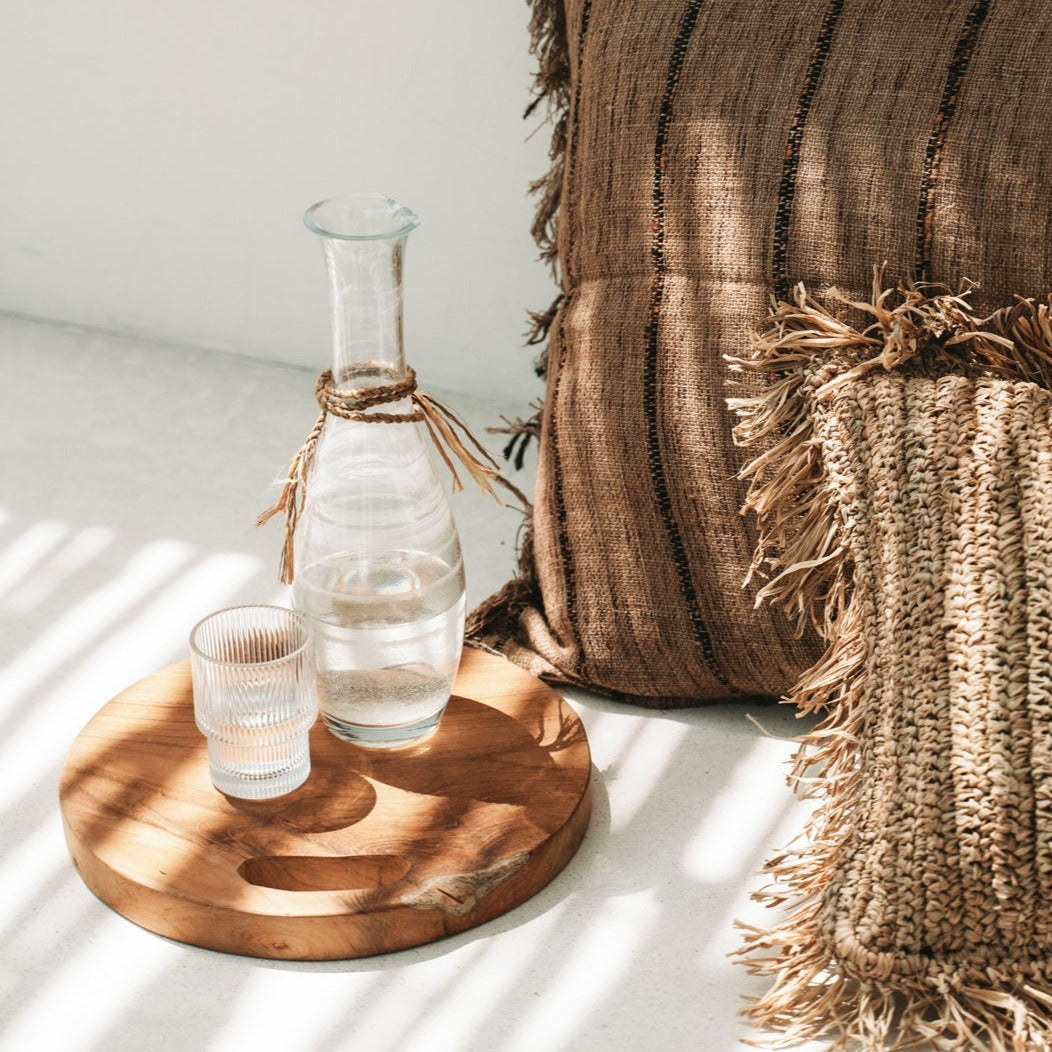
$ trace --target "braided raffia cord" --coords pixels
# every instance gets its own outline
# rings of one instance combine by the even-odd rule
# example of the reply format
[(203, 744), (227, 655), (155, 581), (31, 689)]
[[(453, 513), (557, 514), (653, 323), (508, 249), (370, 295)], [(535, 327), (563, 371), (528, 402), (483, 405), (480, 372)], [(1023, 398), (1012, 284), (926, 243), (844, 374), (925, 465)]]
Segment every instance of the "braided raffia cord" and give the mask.
[(770, 884), (757, 896), (784, 914), (769, 931), (749, 926), (741, 956), (751, 970), (772, 980), (769, 990), (746, 1010), (756, 1026), (782, 1033), (767, 1048), (827, 1037), (831, 1048), (1045, 1050), (1052, 1047), (1052, 330), (1049, 304), (1023, 299), (988, 318), (973, 317), (963, 296), (935, 286), (885, 289), (878, 271), (871, 301), (850, 304), (873, 322), (858, 330), (800, 289), (794, 302), (781, 302), (754, 346), (754, 358), (734, 363), (767, 378), (763, 393), (735, 400), (738, 441), (757, 452), (742, 473), (751, 483), (746, 510), (756, 514), (761, 536), (753, 571), (769, 577), (762, 595), (821, 632), (828, 649), (786, 700), (823, 718), (802, 740), (791, 779), (818, 804), (802, 836), (766, 864)]
[[(320, 373), (315, 386), (315, 396), (320, 408), (319, 416), (303, 444), (290, 462), (278, 501), (257, 517), (257, 527), (279, 513), (285, 515), (285, 534), (280, 563), (280, 581), (291, 584), (294, 579), (294, 535), (306, 501), (306, 489), (318, 445), (328, 415), (369, 424), (407, 424), (423, 422), (442, 460), (451, 473), (454, 492), (462, 490), (463, 486), (455, 461), (459, 462), (481, 490), (500, 502), (493, 483), (501, 484), (528, 507), (528, 498), (501, 475), (494, 460), (474, 437), (463, 420), (443, 403), (418, 390), (415, 371), (407, 365), (404, 377), (396, 377), (388, 384), (348, 389), (339, 389), (330, 370)], [(409, 398), (413, 408), (403, 412), (376, 411), (376, 407), (401, 401)], [(375, 371), (391, 371), (380, 363), (366, 363)], [(464, 439), (478, 452), (473, 452)]]
[[(423, 419), (423, 414), (418, 408), (406, 413), (373, 413), (368, 411), (380, 405), (396, 402), (413, 395), (417, 389), (416, 373), (407, 365), (404, 378), (394, 380), (389, 384), (363, 387), (343, 390), (337, 387), (331, 370), (320, 372), (315, 385), (315, 397), (323, 413), (338, 416), (344, 419), (380, 423), (416, 422)], [(375, 363), (367, 363), (371, 368), (381, 371)]]

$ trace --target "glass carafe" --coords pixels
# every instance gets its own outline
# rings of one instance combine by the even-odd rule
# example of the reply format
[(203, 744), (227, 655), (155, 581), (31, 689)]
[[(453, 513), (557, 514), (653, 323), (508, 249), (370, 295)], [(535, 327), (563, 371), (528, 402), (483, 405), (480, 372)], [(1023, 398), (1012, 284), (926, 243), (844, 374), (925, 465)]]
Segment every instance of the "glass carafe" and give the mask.
[[(305, 500), (295, 529), (293, 603), (312, 620), (319, 676), (319, 707), (327, 728), (340, 738), (365, 747), (389, 747), (416, 743), (439, 726), (459, 663), (464, 633), (465, 585), (460, 543), (446, 493), (433, 464), (421, 424), (398, 419), (412, 415), (414, 407), (408, 396), (364, 409), (348, 418), (329, 414), (319, 437)], [(403, 344), (402, 277), (407, 237), (419, 223), (415, 213), (382, 195), (359, 195), (319, 202), (306, 212), (305, 224), (321, 241), (330, 283), (333, 343), (332, 383), (339, 391), (388, 388), (407, 378)]]

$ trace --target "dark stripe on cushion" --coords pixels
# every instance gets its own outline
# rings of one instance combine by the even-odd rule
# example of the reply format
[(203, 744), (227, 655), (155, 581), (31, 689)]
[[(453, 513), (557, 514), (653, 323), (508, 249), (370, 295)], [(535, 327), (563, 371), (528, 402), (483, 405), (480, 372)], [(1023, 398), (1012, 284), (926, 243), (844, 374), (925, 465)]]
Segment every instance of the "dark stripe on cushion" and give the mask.
[(558, 429), (560, 388), (566, 356), (565, 313), (571, 306), (573, 293), (570, 273), (573, 258), (572, 215), (573, 188), (575, 179), (579, 128), (579, 110), (585, 45), (591, 10), (591, 0), (584, 0), (577, 43), (578, 67), (576, 74), (576, 85), (569, 117), (569, 133), (566, 148), (566, 190), (563, 220), (567, 225), (567, 241), (565, 252), (564, 288), (568, 291), (559, 309), (558, 351), (548, 408), (548, 447), (551, 451), (552, 481), (552, 494), (559, 559), (563, 571), (567, 637), (560, 640), (563, 645), (576, 646), (578, 651), (577, 670), (582, 677), (587, 677), (587, 660), (576, 628), (577, 608), (577, 592), (576, 573), (568, 531), (564, 480)]
[(845, 0), (831, 0), (825, 16), (811, 58), (804, 84), (790, 125), (780, 183), (778, 188), (774, 229), (772, 261), (773, 286), (779, 300), (789, 298), (791, 285), (788, 275), (787, 248), (801, 147), (806, 123), (831, 47), (833, 37)]
[(677, 574), (679, 589), (686, 605), (694, 637), (712, 677), (730, 693), (734, 691), (719, 668), (711, 637), (703, 619), (681, 532), (674, 516), (660, 447), (658, 397), (658, 348), (661, 313), (666, 281), (665, 240), (665, 194), (664, 189), (665, 155), (673, 114), (673, 101), (690, 40), (697, 23), (703, 0), (689, 0), (681, 20), (670, 58), (659, 113), (654, 149), (654, 173), (652, 197), (652, 219), (653, 237), (651, 254), (654, 270), (652, 294), (645, 334), (646, 354), (643, 377), (647, 459), (662, 522), (667, 535)]
[(948, 70), (945, 86), (927, 147), (917, 216), (915, 280), (920, 282), (929, 280), (931, 260), (931, 245), (934, 226), (935, 196), (940, 161), (948, 129), (955, 113), (964, 78), (976, 45), (980, 30), (989, 12), (990, 0), (977, 0), (967, 17)]

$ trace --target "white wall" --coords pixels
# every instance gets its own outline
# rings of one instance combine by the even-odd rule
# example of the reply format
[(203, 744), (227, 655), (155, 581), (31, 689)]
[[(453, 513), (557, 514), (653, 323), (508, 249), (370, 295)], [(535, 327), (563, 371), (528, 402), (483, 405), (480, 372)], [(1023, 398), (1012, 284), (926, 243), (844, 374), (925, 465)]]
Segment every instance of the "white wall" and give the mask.
[(520, 0), (0, 0), (0, 310), (124, 331), (320, 368), (329, 363), (328, 302), (320, 250), (301, 223), (302, 210), (317, 199), (350, 191), (380, 189), (416, 209), (424, 221), (410, 242), (407, 264), (407, 354), (433, 386), (489, 392), (524, 404), (539, 391), (528, 350), (521, 350), (526, 308), (546, 306), (555, 291), (528, 235), (532, 207), (525, 185), (546, 168), (547, 131), (520, 119), (529, 97), (528, 7)]

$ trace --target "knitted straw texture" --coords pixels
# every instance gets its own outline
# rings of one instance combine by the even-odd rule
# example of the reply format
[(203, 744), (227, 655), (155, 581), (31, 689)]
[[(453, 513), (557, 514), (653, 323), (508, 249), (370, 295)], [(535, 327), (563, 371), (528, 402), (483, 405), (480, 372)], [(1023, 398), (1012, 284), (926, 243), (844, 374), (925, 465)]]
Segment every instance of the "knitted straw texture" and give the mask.
[(748, 1010), (756, 1025), (782, 1031), (785, 1045), (826, 1035), (832, 1047), (1006, 1049), (1022, 1052), (1049, 1048), (1052, 1035), (1052, 393), (1052, 314), (1048, 305), (1023, 300), (985, 320), (970, 315), (966, 297), (915, 287), (882, 291), (878, 282), (872, 302), (855, 304), (873, 323), (860, 332), (802, 293), (781, 305), (742, 370), (763, 372), (771, 383), (765, 395), (734, 399), (743, 444), (766, 448), (744, 471), (762, 532), (755, 571), (770, 577), (761, 594), (817, 628), (828, 644), (824, 658), (803, 677), (788, 701), (826, 717), (803, 742), (793, 775), (802, 791), (820, 801), (804, 836), (767, 864), (773, 884), (760, 896), (787, 913), (771, 931), (750, 931), (743, 955), (754, 970), (773, 978), (771, 990)]
[(815, 0), (637, 0), (536, 0), (532, 5), (539, 111), (551, 107), (552, 169), (536, 185), (539, 207), (534, 229), (544, 257), (556, 263), (560, 287), (552, 307), (538, 311), (530, 339), (539, 347), (547, 385), (540, 419), (522, 422), (521, 441), (540, 437), (534, 511), (518, 578), (471, 620), (474, 637), (548, 679), (578, 683), (648, 706), (684, 705), (737, 693), (783, 695), (821, 652), (811, 633), (798, 637), (779, 610), (755, 605), (758, 577), (742, 588), (756, 542), (754, 521), (739, 514), (746, 487), (737, 477), (746, 457), (732, 444), (725, 354), (743, 358), (776, 293), (784, 299), (799, 280), (814, 290), (834, 283), (857, 299), (867, 296), (872, 263), (887, 259), (894, 275), (960, 286), (966, 276), (979, 283), (970, 301), (980, 316), (1023, 296), (1043, 296), (1052, 274), (1052, 25), (1042, 0)]

